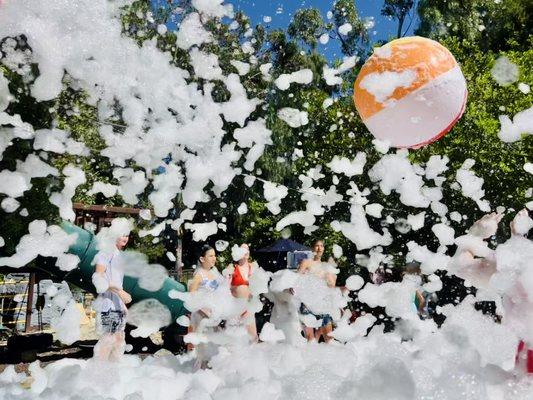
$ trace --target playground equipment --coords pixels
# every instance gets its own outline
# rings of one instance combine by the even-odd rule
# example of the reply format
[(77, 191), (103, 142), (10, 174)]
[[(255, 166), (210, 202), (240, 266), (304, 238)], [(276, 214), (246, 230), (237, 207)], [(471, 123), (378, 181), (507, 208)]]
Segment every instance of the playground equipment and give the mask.
[[(92, 283), (92, 276), (94, 272), (94, 266), (92, 262), (98, 251), (97, 246), (97, 242), (93, 234), (83, 229), (68, 222), (63, 222), (61, 225), (62, 229), (69, 234), (77, 234), (77, 240), (69, 249), (69, 253), (77, 255), (80, 259), (80, 261), (77, 268), (67, 273), (57, 270), (52, 271), (63, 279), (89, 292), (96, 293), (95, 288)], [(176, 290), (182, 292), (186, 291), (185, 286), (175, 280), (170, 278), (166, 278), (161, 288), (154, 292), (148, 291), (140, 287), (137, 279), (130, 276), (125, 276), (123, 284), (123, 289), (131, 295), (133, 303), (150, 298), (156, 299), (164, 305), (170, 310), (173, 322), (180, 316), (188, 312), (181, 301), (176, 299), (172, 299), (168, 296), (169, 290)]]

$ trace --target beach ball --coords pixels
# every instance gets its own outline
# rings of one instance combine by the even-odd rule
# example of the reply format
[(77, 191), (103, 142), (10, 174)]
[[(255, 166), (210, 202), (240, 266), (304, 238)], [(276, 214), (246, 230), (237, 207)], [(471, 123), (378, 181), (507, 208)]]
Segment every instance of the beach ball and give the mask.
[(366, 61), (356, 80), (354, 90), (354, 100), (356, 108), (366, 126), (377, 139), (390, 141), (391, 146), (402, 148), (417, 148), (437, 140), (449, 132), (462, 115), (466, 106), (467, 92), (466, 81), (458, 64), (451, 52), (436, 41), (420, 37), (407, 37), (391, 41), (382, 47), (375, 49), (373, 55)]

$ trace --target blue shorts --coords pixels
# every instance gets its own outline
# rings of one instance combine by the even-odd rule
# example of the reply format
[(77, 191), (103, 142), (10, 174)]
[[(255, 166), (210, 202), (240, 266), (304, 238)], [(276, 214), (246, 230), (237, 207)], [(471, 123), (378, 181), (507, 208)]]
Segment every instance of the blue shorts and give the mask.
[(97, 314), (96, 327), (97, 332), (99, 335), (108, 333), (111, 334), (124, 331), (126, 323), (126, 314), (122, 311), (110, 310), (105, 312), (101, 312)]
[(310, 311), (303, 303), (301, 303), (300, 310), (300, 314), (303, 315), (312, 315), (318, 320), (322, 320), (321, 327), (324, 327), (333, 322), (331, 315), (327, 314), (315, 314)]

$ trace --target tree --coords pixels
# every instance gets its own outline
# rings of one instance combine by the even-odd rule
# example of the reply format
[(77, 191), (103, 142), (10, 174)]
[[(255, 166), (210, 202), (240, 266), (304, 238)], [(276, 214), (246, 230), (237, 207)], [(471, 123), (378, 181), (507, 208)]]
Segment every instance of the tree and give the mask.
[[(291, 37), (301, 44), (312, 53), (316, 52), (317, 40), (323, 35), (327, 35), (328, 39), (339, 40), (342, 52), (347, 56), (362, 55), (366, 52), (368, 45), (368, 34), (364, 23), (359, 16), (354, 2), (349, 0), (340, 0), (335, 2), (331, 11), (332, 15), (332, 21), (328, 22), (324, 21), (319, 10), (314, 8), (301, 9), (297, 11), (288, 27), (287, 32)], [(349, 26), (349, 31), (339, 30), (343, 26)]]
[(533, 33), (533, 2), (520, 0), (503, 0), (498, 2), (491, 0), (420, 0), (418, 7), (420, 22), (415, 34), (439, 40), (451, 36), (470, 41), (485, 50), (507, 50), (518, 44), (521, 49), (527, 50), (528, 39)]
[(318, 38), (325, 32), (326, 27), (319, 10), (315, 8), (310, 8), (306, 9), (301, 9), (297, 10), (291, 22), (288, 27), (287, 32), (290, 36), (308, 46), (309, 46), (313, 52), (316, 48)]
[[(381, 12), (382, 15), (396, 19), (398, 21), (397, 38), (404, 36), (403, 30), (403, 26), (406, 18), (410, 13), (412, 9), (414, 4), (414, 0), (385, 0)], [(413, 16), (411, 16), (411, 21), (412, 23)]]
[[(380, 157), (371, 143), (372, 137), (355, 111), (349, 92), (359, 67), (342, 77), (346, 80), (340, 88), (326, 85), (322, 78), (322, 70), (327, 61), (316, 49), (317, 35), (326, 33), (339, 38), (345, 55), (365, 55), (367, 41), (366, 32), (352, 1), (342, 0), (334, 4), (332, 22), (326, 24), (314, 10), (303, 10), (291, 25), (288, 33), (282, 30), (267, 31), (260, 25), (251, 28), (249, 19), (242, 13), (235, 14), (236, 26), (230, 27), (222, 21), (215, 19), (203, 22), (215, 39), (200, 46), (200, 50), (217, 56), (224, 74), (235, 73), (234, 60), (249, 63), (250, 71), (239, 78), (249, 96), (258, 98), (264, 103), (253, 112), (251, 119), (264, 118), (272, 134), (272, 143), (256, 163), (253, 171), (242, 171), (263, 179), (284, 185), (291, 189), (282, 203), (282, 213), (274, 215), (268, 211), (263, 194), (263, 184), (258, 180), (250, 187), (245, 184), (243, 176), (236, 177), (227, 191), (195, 206), (197, 212), (192, 222), (222, 221), (227, 230), (209, 238), (210, 243), (220, 238), (232, 242), (252, 242), (256, 248), (268, 244), (282, 234), (274, 229), (278, 221), (290, 212), (305, 209), (305, 203), (301, 198), (299, 177), (313, 168), (321, 167), (324, 177), (315, 182), (315, 187), (326, 190), (333, 184), (337, 186), (337, 192), (344, 195), (353, 181), (360, 189), (373, 188), (367, 199), (385, 206), (386, 214), (395, 220), (420, 211), (403, 205), (395, 193), (385, 197), (365, 173)], [(489, 71), (498, 53), (480, 50), (477, 39), (470, 41), (462, 37), (450, 37), (444, 41), (461, 64), (469, 86), (469, 102), (465, 115), (450, 134), (436, 143), (411, 153), (411, 161), (425, 163), (434, 154), (448, 155), (451, 167), (446, 177), (449, 183), (453, 182), (453, 173), (468, 156), (476, 160), (475, 172), (485, 179), (486, 197), (495, 205), (505, 205), (516, 208), (524, 204), (529, 183), (519, 168), (531, 152), (531, 136), (513, 144), (504, 144), (497, 138), (499, 107), (504, 106), (510, 116), (531, 106), (531, 96), (525, 96), (515, 87), (500, 88), (492, 79)], [(19, 113), (36, 128), (50, 127), (53, 121), (59, 128), (70, 131), (74, 138), (85, 143), (92, 154), (75, 160), (86, 172), (88, 183), (78, 188), (74, 200), (92, 203), (122, 205), (125, 201), (118, 195), (108, 199), (101, 195), (89, 196), (86, 192), (96, 180), (116, 184), (109, 161), (99, 154), (104, 145), (98, 131), (96, 106), (90, 103), (83, 92), (71, 89), (66, 75), (64, 90), (59, 98), (51, 102), (38, 103), (28, 94), (32, 79), (25, 80), (6, 67), (2, 67), (10, 82), (10, 93), (17, 93), (17, 101), (10, 104), (8, 113)], [(221, 81), (208, 82), (194, 75), (188, 52), (177, 48), (175, 32), (157, 33), (157, 24), (167, 22), (169, 12), (153, 13), (153, 20), (143, 17), (151, 11), (149, 0), (133, 2), (123, 15), (124, 33), (133, 37), (140, 45), (148, 40), (155, 41), (159, 49), (171, 55), (171, 63), (190, 72), (189, 82), (203, 89), (209, 82), (215, 86), (214, 101), (224, 102), (229, 92)], [(0, 227), (0, 235), (6, 239), (5, 251), (10, 252), (25, 232), (28, 220), (39, 218), (55, 221), (58, 211), (49, 205), (47, 191), (62, 189), (61, 180), (36, 181), (29, 198), (39, 214), (31, 212), (28, 219), (13, 214), (6, 217), (10, 222)], [(341, 245), (345, 251), (344, 265), (351, 265), (361, 250), (331, 227), (331, 221), (348, 221), (350, 203), (339, 202), (315, 221), (318, 228), (312, 236), (324, 236), (329, 247), (334, 243)], [(414, 240), (436, 251), (438, 243), (429, 227), (439, 219), (429, 214), (426, 228), (404, 235), (394, 229), (394, 225), (376, 218), (369, 218), (370, 226), (378, 232), (387, 226), (396, 240), (385, 250), (399, 264), (404, 261), (407, 241)], [(533, 83), (533, 53), (520, 41), (523, 32), (515, 32), (515, 36), (510, 36), (508, 56), (522, 71), (521, 82)], [(354, 158), (360, 150), (368, 155), (364, 174), (351, 179), (334, 174), (327, 166), (335, 155)], [(445, 204), (469, 217), (456, 225), (458, 231), (468, 227), (481, 213), (472, 202), (451, 189), (445, 191)], [(297, 71), (304, 68), (313, 70), (313, 83), (285, 91), (277, 90), (273, 80), (281, 74)], [(0, 164), (2, 168), (15, 169), (16, 161), (32, 151), (30, 142), (19, 140), (5, 152)], [(278, 117), (277, 111), (285, 106), (307, 111), (309, 124), (292, 129)], [(50, 155), (50, 160), (59, 170), (74, 158), (68, 155)], [(224, 120), (225, 143), (232, 143), (236, 124)], [(292, 238), (304, 242), (308, 240), (303, 227), (291, 226)], [(179, 195), (173, 200), (174, 208), (171, 218), (176, 218), (184, 207)], [(150, 207), (147, 197), (151, 189), (150, 185), (139, 197), (138, 207)], [(192, 253), (195, 246), (189, 233), (185, 235), (185, 247)], [(347, 35), (340, 35), (339, 28), (348, 22), (353, 28)], [(241, 44), (254, 41), (252, 54), (243, 51)], [(110, 122), (122, 124), (119, 107)], [(260, 67), (271, 63), (270, 77), (263, 74)], [(248, 205), (248, 212), (241, 215), (237, 211), (242, 202)], [(328, 108), (323, 104), (333, 98), (334, 102)], [(186, 7), (179, 18), (183, 18), (189, 12)], [(305, 16), (313, 16), (314, 21), (306, 21)], [(242, 160), (236, 167), (244, 168)], [(163, 220), (153, 219), (153, 225)], [(129, 167), (140, 168), (132, 163)]]
[[(344, 54), (350, 56), (362, 56), (366, 53), (369, 42), (368, 32), (363, 21), (359, 16), (354, 0), (339, 0), (334, 3), (332, 11), (334, 24), (333, 23), (332, 29), (336, 38), (341, 42), (341, 49)], [(345, 24), (350, 24), (351, 28), (347, 35), (343, 35), (338, 29)]]

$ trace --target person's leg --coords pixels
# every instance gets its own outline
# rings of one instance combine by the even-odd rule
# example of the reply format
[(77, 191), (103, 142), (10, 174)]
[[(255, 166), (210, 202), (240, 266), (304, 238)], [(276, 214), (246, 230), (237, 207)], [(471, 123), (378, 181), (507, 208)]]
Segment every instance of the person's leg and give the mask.
[[(305, 323), (302, 323), (302, 327), (304, 335), (307, 341), (310, 342), (315, 340), (315, 329), (311, 327), (306, 326)], [(312, 314), (306, 306), (302, 303), (301, 304), (299, 310), (300, 315), (303, 316), (310, 315)]]
[(330, 322), (328, 322), (328, 324), (322, 328), (322, 333), (324, 340), (326, 343), (330, 342), (333, 338), (333, 337), (329, 335), (333, 330), (333, 324)]
[(316, 330), (316, 334), (315, 337), (317, 341), (318, 342), (319, 342), (321, 337), (323, 338), (324, 342), (328, 342), (333, 338), (328, 334), (333, 331), (332, 319), (330, 315), (324, 314), (326, 315), (320, 315), (315, 317), (322, 319), (322, 325)]
[(109, 355), (109, 361), (120, 361), (126, 350), (126, 343), (125, 336), (124, 332), (118, 332), (114, 334), (113, 335), (113, 346), (110, 354)]
[(251, 316), (250, 315), (248, 319), (248, 323), (246, 326), (247, 331), (250, 336), (250, 338), (253, 343), (257, 343), (258, 341), (257, 327), (256, 326), (255, 317)]
[(303, 327), (305, 338), (306, 338), (308, 342), (315, 341), (315, 329), (311, 327), (304, 326), (304, 329)]
[(109, 356), (109, 361), (119, 362), (124, 353), (126, 345), (125, 338), (125, 331), (118, 331), (112, 335), (113, 337), (113, 342), (112, 349)]
[(314, 341), (315, 339), (318, 344), (320, 341), (321, 336), (322, 338), (323, 332), (323, 327), (321, 326), (315, 330), (314, 337)]
[(118, 362), (124, 353), (126, 345), (125, 338), (125, 313), (120, 311), (114, 311), (110, 313), (110, 330), (112, 334), (112, 348), (109, 357), (110, 361)]
[[(186, 343), (186, 348), (188, 353), (194, 349), (194, 345), (191, 343)], [(194, 331), (194, 329), (192, 325), (191, 324), (188, 328), (187, 326), (187, 334), (193, 333)]]
[[(240, 323), (244, 324), (252, 342), (258, 342), (258, 337), (255, 319), (255, 314), (250, 313), (247, 309), (240, 315)], [(246, 299), (249, 301), (251, 297), (251, 293), (247, 285), (241, 285), (232, 288), (232, 293), (234, 297), (239, 298)]]
[[(322, 322), (321, 326), (316, 329), (315, 332), (315, 339), (319, 344), (321, 337), (324, 337), (324, 323)], [(322, 321), (324, 317), (322, 316), (316, 316), (317, 319), (322, 319)]]
[(99, 339), (95, 346), (93, 350), (93, 357), (101, 361), (108, 361), (112, 350), (114, 341), (112, 335), (110, 331), (110, 325), (109, 314), (110, 313), (106, 312), (96, 314), (96, 331), (99, 336)]
[(114, 339), (112, 334), (108, 333), (103, 333), (100, 337), (93, 350), (93, 357), (101, 361), (109, 361), (111, 353), (113, 349)]

